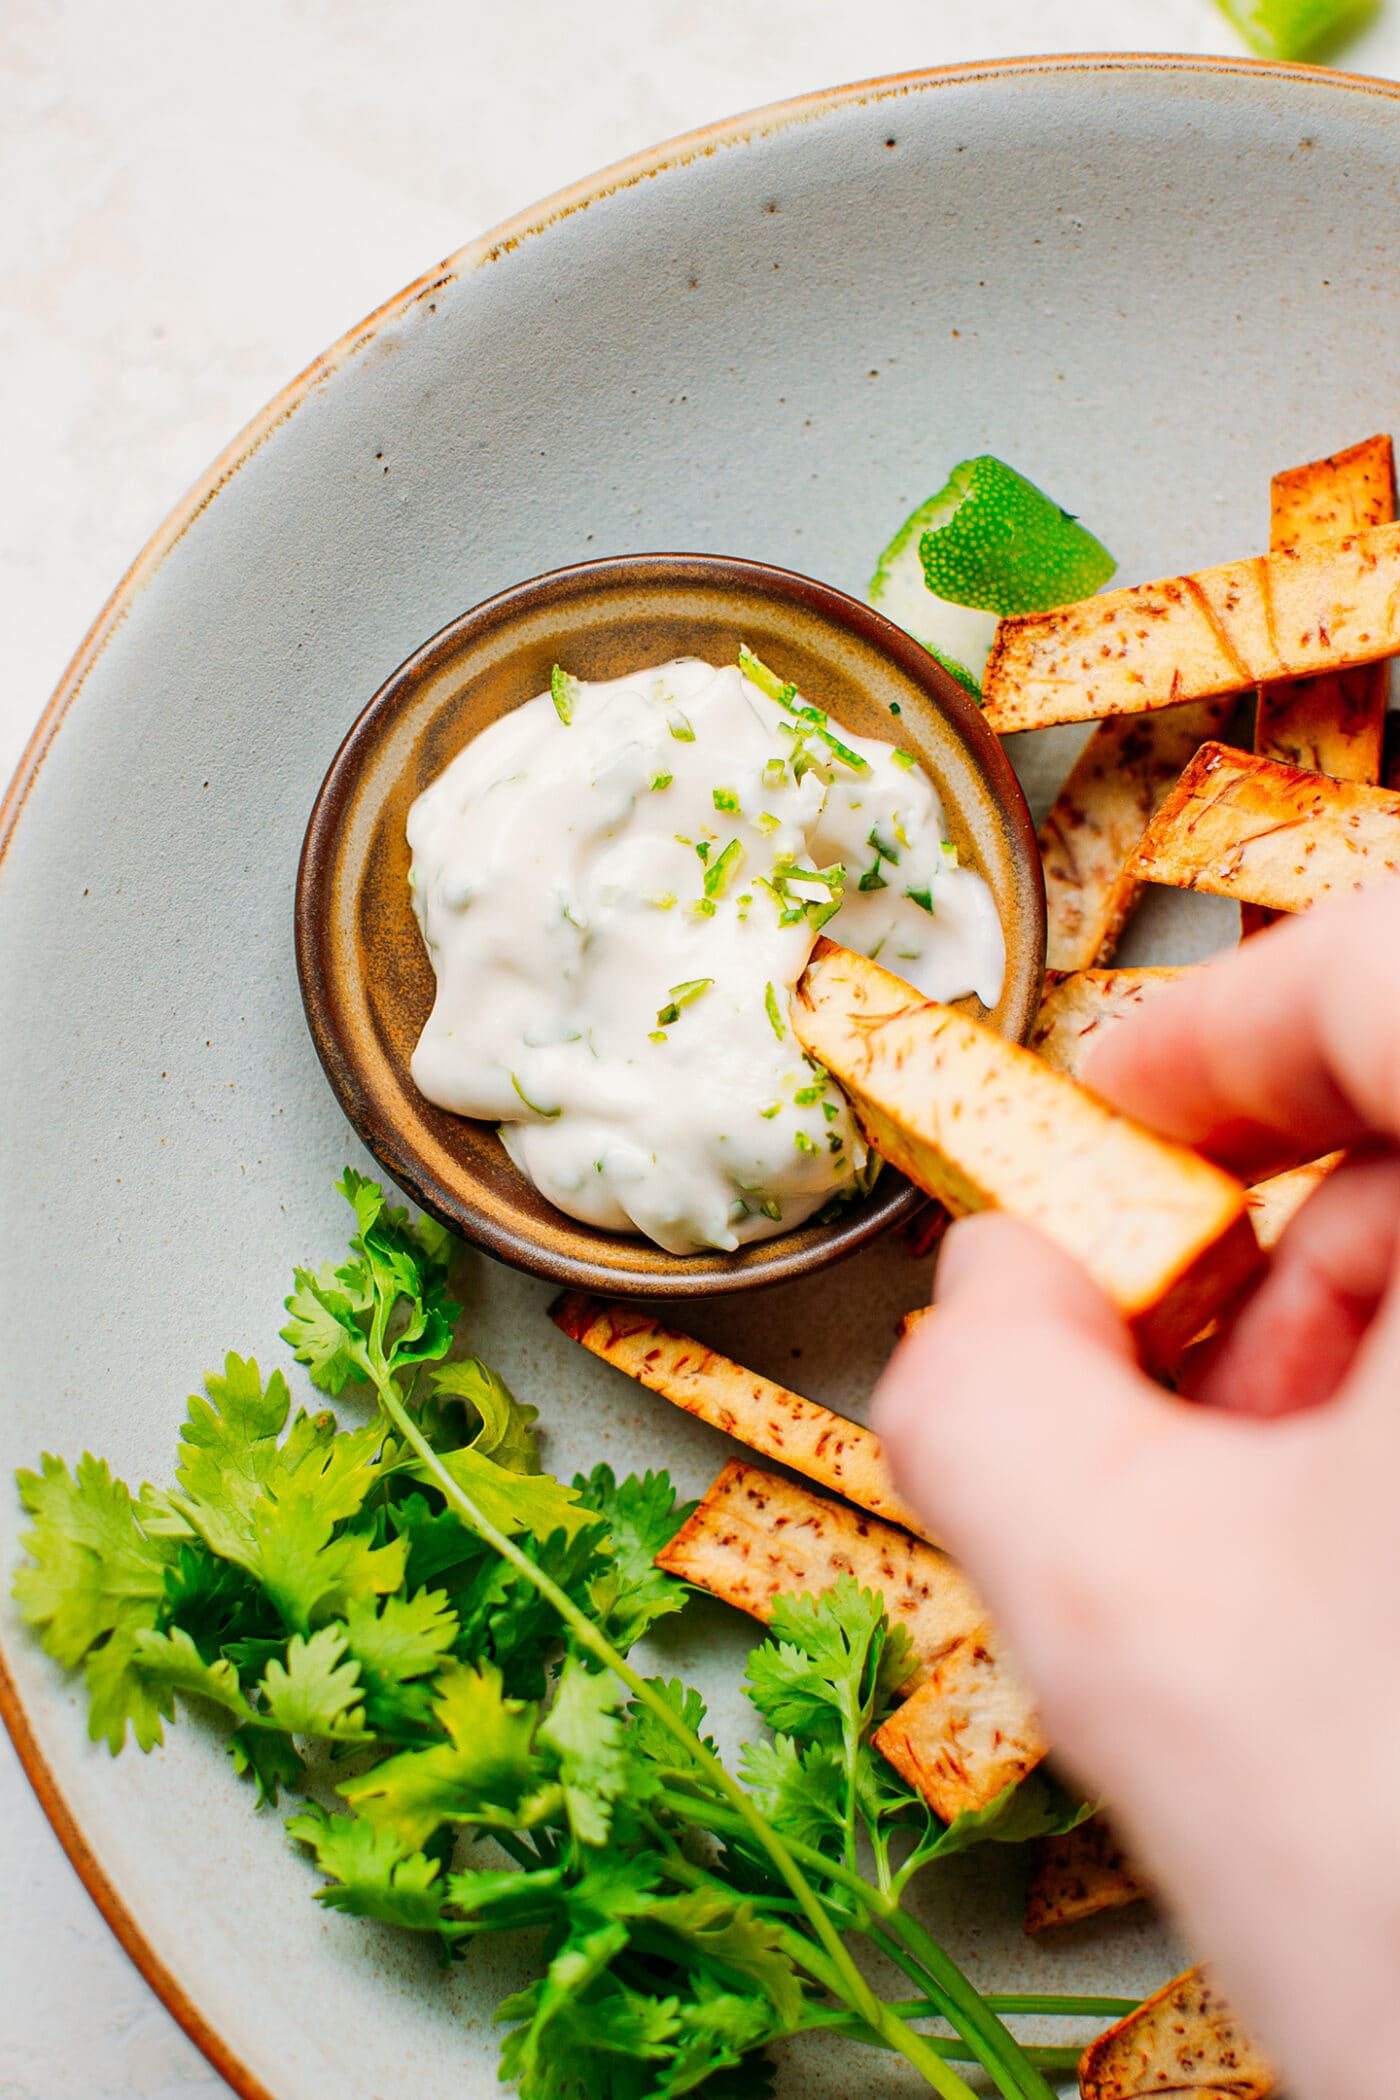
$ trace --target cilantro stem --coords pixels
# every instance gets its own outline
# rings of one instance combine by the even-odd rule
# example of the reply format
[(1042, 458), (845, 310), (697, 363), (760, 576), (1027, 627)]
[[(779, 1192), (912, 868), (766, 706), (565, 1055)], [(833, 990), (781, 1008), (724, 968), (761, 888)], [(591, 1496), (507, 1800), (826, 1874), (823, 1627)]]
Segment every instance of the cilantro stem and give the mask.
[[(1025, 2055), (1023, 2047), (938, 1943), (904, 1911), (896, 1896), (887, 1895), (835, 1859), (792, 1838), (786, 1842), (795, 1860), (847, 1890), (870, 1915), (863, 1932), (913, 1982), (932, 1991), (940, 2010), (974, 2050), (975, 2059), (989, 2072), (1005, 2100), (1056, 2100), (1051, 2089)], [(704, 1823), (709, 1829), (740, 1834), (718, 1802), (704, 1801)], [(674, 1812), (694, 1814), (695, 1804), (664, 1789), (659, 1800)], [(688, 1775), (678, 1774), (682, 1785)]]
[(859, 1970), (817, 1895), (797, 1865), (787, 1845), (757, 1810), (744, 1788), (704, 1746), (678, 1714), (630, 1664), (584, 1612), (508, 1535), (498, 1529), (455, 1481), (408, 1412), (383, 1353), (384, 1318), (377, 1310), (361, 1360), (387, 1416), (445, 1498), (474, 1532), (522, 1576), (555, 1611), (583, 1648), (621, 1680), (726, 1799), (752, 1839), (761, 1847), (795, 1897), (829, 1963), (833, 1981), (829, 1987), (917, 2069), (943, 2100), (975, 2100), (971, 2090), (913, 2030), (886, 2009)]

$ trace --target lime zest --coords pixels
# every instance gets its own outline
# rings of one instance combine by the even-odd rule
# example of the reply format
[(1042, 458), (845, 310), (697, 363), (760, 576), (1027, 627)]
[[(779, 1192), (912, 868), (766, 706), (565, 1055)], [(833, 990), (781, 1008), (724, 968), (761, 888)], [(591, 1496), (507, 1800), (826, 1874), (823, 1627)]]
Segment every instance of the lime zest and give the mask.
[(744, 847), (737, 837), (728, 843), (713, 863), (706, 868), (703, 885), (706, 897), (711, 898), (722, 895), (744, 855)]
[(711, 976), (684, 981), (669, 988), (667, 997), (668, 1003), (659, 1010), (656, 1017), (658, 1028), (663, 1029), (675, 1023), (678, 1019), (682, 1009), (692, 1004), (713, 986), (714, 980)]
[(512, 1072), (511, 1077), (512, 1086), (521, 1101), (535, 1114), (546, 1120), (556, 1120), (562, 1113), (562, 1107), (545, 1108), (532, 1099), (526, 1092), (517, 1075)]
[(551, 669), (550, 694), (555, 710), (561, 723), (567, 726), (571, 723), (577, 698), (581, 687), (581, 681), (574, 675), (565, 671), (556, 663)]
[(780, 1008), (777, 994), (773, 983), (768, 981), (765, 991), (765, 1010), (774, 1033), (779, 1041), (786, 1041), (787, 1030)]

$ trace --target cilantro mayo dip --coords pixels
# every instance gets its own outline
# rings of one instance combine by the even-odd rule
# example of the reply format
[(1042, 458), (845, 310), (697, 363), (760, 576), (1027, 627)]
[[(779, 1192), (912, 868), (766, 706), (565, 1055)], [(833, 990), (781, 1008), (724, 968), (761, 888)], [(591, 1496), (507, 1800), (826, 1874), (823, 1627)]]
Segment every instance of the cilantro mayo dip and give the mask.
[(794, 1228), (834, 1199), (865, 1187), (874, 1166), (839, 1087), (801, 1052), (788, 1020), (790, 995), (821, 928), (942, 1000), (973, 992), (994, 1005), (1005, 969), (1003, 935), (986, 881), (957, 863), (935, 791), (905, 752), (843, 731), (745, 653), (743, 670), (689, 658), (591, 685), (556, 670), (551, 688), (477, 736), (413, 804), (408, 820), (413, 902), (437, 979), (436, 1000), (411, 1062), (418, 1089), (443, 1109), (496, 1122), (514, 1163), (559, 1210), (603, 1228), (638, 1231), (673, 1254), (734, 1247)]

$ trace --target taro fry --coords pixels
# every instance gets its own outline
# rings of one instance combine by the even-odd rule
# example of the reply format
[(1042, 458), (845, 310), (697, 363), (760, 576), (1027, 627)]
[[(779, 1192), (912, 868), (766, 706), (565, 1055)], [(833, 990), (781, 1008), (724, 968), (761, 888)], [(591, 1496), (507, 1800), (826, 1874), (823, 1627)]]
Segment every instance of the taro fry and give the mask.
[(657, 1565), (766, 1623), (777, 1596), (819, 1595), (845, 1574), (882, 1597), (891, 1624), (906, 1629), (915, 1658), (902, 1704), (874, 1737), (875, 1744), (947, 1822), (967, 1807), (984, 1807), (1046, 1755), (1033, 1703), (1003, 1656), (978, 1595), (960, 1569), (939, 1550), (844, 1504), (830, 1502), (797, 1483), (736, 1460), (725, 1467), (685, 1524), (657, 1558)]
[[(1253, 746), (1258, 754), (1295, 767), (1321, 772), (1336, 778), (1374, 784), (1379, 781), (1391, 666), (1385, 662), (1265, 685), (1259, 689)], [(1271, 547), (1300, 546), (1394, 521), (1395, 489), (1391, 438), (1382, 433), (1336, 455), (1276, 474), (1271, 487)], [(1247, 903), (1241, 907), (1242, 932), (1246, 937), (1263, 929), (1277, 914)]]
[(1099, 2037), (1085, 2051), (1078, 2068), (1080, 2100), (1165, 2100), (1169, 2094), (1193, 2100), (1268, 2100), (1279, 2091), (1277, 2075), (1243, 2028), (1204, 1968), (1195, 1967), (1175, 1979)]
[(1339, 670), (1392, 655), (1400, 649), (1400, 527), (1393, 524), (1313, 545), (1286, 548), (1214, 568), (1097, 596), (1053, 611), (1015, 616), (1002, 620), (983, 681), (984, 716), (998, 733), (1127, 715), (1237, 694), (1259, 684)]
[(921, 1517), (896, 1494), (878, 1439), (871, 1430), (756, 1373), (687, 1336), (666, 1328), (641, 1306), (599, 1300), (573, 1292), (551, 1306), (551, 1316), (560, 1329), (591, 1352), (687, 1412), (864, 1509), (923, 1538), (931, 1537)]
[(1338, 780), (1210, 742), (1197, 753), (1148, 830), (1133, 860), (1141, 879), (1224, 896), (1283, 912), (1300, 912), (1326, 896), (1360, 889), (1400, 872), (1400, 792)]
[(1243, 1290), (1261, 1261), (1242, 1185), (1209, 1162), (1112, 1110), (1074, 1080), (952, 1008), (939, 1006), (866, 959), (821, 941), (798, 987), (791, 1014), (798, 1038), (843, 1086), (871, 1143), (900, 1170), (957, 1214), (994, 1206), (1033, 1223), (1088, 1269), (1127, 1320), (1149, 1365), (1169, 1364)]

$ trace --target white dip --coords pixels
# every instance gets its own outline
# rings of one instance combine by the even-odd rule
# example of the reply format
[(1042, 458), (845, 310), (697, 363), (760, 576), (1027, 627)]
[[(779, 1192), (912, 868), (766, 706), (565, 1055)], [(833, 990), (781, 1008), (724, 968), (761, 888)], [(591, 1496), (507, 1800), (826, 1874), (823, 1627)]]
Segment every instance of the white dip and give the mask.
[(1005, 969), (1002, 932), (987, 883), (957, 863), (934, 789), (903, 752), (793, 712), (807, 704), (788, 687), (781, 705), (740, 669), (687, 659), (595, 685), (565, 678), (476, 737), (415, 802), (408, 819), (413, 901), (437, 978), (436, 1000), (411, 1063), (425, 1097), (450, 1111), (498, 1122), (512, 1160), (559, 1210), (601, 1227), (639, 1231), (672, 1253), (732, 1248), (794, 1227), (868, 1174), (866, 1149), (840, 1090), (800, 1050), (788, 1021), (789, 998), (820, 928), (942, 1000), (972, 991), (994, 1005)]

